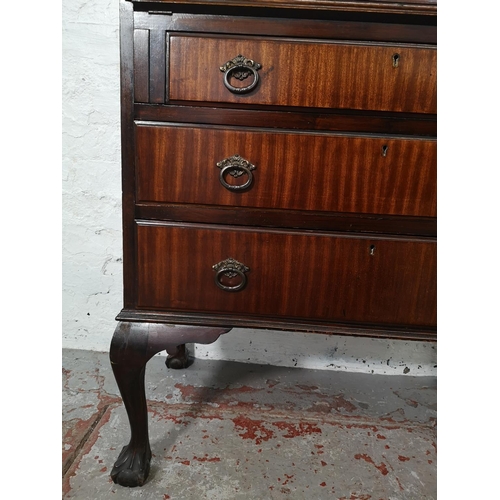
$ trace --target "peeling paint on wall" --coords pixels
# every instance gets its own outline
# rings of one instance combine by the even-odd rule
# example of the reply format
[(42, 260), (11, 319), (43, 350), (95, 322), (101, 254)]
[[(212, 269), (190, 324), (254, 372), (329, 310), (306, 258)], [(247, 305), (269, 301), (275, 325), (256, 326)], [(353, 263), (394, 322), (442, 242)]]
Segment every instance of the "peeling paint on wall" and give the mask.
[(87, 349), (107, 350), (115, 324), (114, 318), (121, 308), (122, 295), (121, 194), (120, 154), (119, 98), (118, 2), (110, 0), (71, 0), (63, 3), (63, 253), (63, 346)]

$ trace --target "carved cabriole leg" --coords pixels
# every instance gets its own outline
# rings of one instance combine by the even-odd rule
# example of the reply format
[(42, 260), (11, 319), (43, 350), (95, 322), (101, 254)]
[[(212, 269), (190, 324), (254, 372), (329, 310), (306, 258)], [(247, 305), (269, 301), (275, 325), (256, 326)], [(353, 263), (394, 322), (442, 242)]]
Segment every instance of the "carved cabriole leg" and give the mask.
[(151, 455), (148, 433), (147, 406), (145, 395), (144, 379), (146, 363), (157, 353), (163, 350), (174, 353), (177, 347), (186, 343), (197, 343), (208, 344), (214, 342), (222, 334), (228, 332), (231, 328), (204, 327), (143, 323), (130, 323), (120, 322), (116, 329), (111, 343), (110, 354), (112, 369), (124, 403), (130, 423), (131, 435), (129, 444), (123, 448), (111, 472), (111, 477), (115, 483), (130, 487), (143, 485), (149, 474)]

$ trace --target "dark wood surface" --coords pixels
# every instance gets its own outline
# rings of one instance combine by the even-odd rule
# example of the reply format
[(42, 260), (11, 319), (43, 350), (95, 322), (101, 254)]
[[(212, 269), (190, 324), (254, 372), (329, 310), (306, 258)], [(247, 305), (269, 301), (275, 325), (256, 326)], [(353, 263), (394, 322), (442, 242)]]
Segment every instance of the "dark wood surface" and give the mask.
[(437, 30), (436, 25), (415, 24), (411, 25), (394, 22), (387, 22), (387, 15), (375, 21), (326, 19), (324, 13), (318, 14), (317, 18), (287, 18), (285, 23), (278, 18), (268, 17), (245, 15), (239, 15), (231, 18), (231, 22), (227, 22), (227, 16), (204, 14), (195, 14), (172, 12), (168, 15), (145, 11), (139, 11), (134, 14), (134, 23), (135, 29), (151, 30), (161, 30), (171, 32), (183, 32), (241, 34), (250, 30), (253, 37), (259, 35), (344, 40), (417, 43), (430, 44), (437, 44)]
[(435, 217), (420, 218), (414, 217), (342, 213), (269, 209), (238, 207), (224, 207), (220, 206), (143, 203), (136, 205), (136, 218), (141, 219), (209, 223), (232, 225), (283, 228), (294, 228), (327, 231), (338, 231), (396, 235), (436, 237), (437, 231), (437, 222)]
[[(225, 102), (237, 104), (250, 103), (256, 104), (326, 108), (363, 109), (436, 114), (436, 50), (432, 48), (414, 48), (403, 46), (368, 45), (262, 39), (247, 37), (224, 37), (172, 35), (170, 39), (170, 71), (169, 96), (170, 100)], [(245, 95), (232, 94), (223, 84), (223, 76), (219, 67), (240, 54), (259, 63), (263, 68), (259, 71), (260, 83), (256, 89)], [(393, 54), (399, 54), (398, 67), (393, 67)], [(249, 82), (244, 82), (239, 86), (246, 86)]]
[[(416, 248), (404, 255), (417, 277), (419, 267), (424, 270), (423, 287), (434, 293), (436, 216), (435, 20), (416, 12), (424, 3), (372, 2), (363, 13), (341, 12), (348, 4), (336, 2), (258, 2), (240, 9), (226, 1), (208, 3), (157, 3), (157, 11), (147, 4), (124, 2), (122, 21), (122, 135), (123, 145), (125, 310), (145, 314), (161, 306), (165, 319), (176, 314), (200, 324), (200, 317), (208, 318), (201, 304), (182, 310), (176, 298), (154, 297), (139, 287), (144, 255), (162, 255), (162, 266), (176, 268), (163, 257), (169, 245), (183, 245), (182, 238), (138, 238), (144, 229), (136, 230), (136, 221), (142, 219), (140, 228), (149, 228), (146, 222), (175, 222), (175, 228), (196, 224), (189, 234), (241, 237), (248, 248), (268, 248), (277, 253), (283, 236), (272, 233), (276, 228), (287, 228), (292, 242), (284, 248), (297, 248), (303, 262), (310, 242), (320, 246), (319, 257), (341, 266), (324, 241), (336, 241), (343, 232), (352, 244), (368, 238), (391, 242), (394, 235), (404, 236), (389, 245), (394, 260), (401, 248)], [(393, 282), (373, 297), (361, 294), (359, 310), (348, 305), (353, 316), (340, 317), (337, 310), (332, 317), (325, 303), (316, 305), (308, 320), (305, 307), (292, 306), (260, 311), (221, 310), (214, 304), (209, 308), (221, 318), (232, 318), (240, 326), (262, 326), (292, 323), (323, 325), (341, 324), (373, 327), (385, 323), (389, 337), (398, 329), (417, 327), (426, 331), (435, 331), (435, 318), (429, 321), (432, 298), (422, 310), (399, 310), (400, 290)], [(224, 87), (219, 66), (240, 51), (257, 49), (257, 54), (244, 54), (257, 60), (263, 55), (260, 84), (249, 95), (235, 96)], [(256, 165), (252, 187), (244, 192), (232, 193), (220, 185), (218, 161), (237, 153)], [(387, 300), (378, 313), (366, 311), (372, 300)], [(391, 272), (388, 260), (379, 270), (382, 285)], [(343, 246), (338, 254), (346, 258), (360, 251)], [(378, 273), (366, 279), (365, 288), (377, 286)], [(283, 8), (287, 4), (306, 9), (300, 14)], [(395, 49), (400, 56), (397, 69), (391, 63)], [(392, 312), (387, 309), (391, 292), (395, 301)], [(344, 280), (342, 285), (347, 296), (351, 285)], [(272, 242), (263, 243), (267, 229)], [(382, 15), (383, 10), (391, 3), (393, 10)], [(137, 24), (132, 37), (132, 16)], [(193, 273), (193, 284), (202, 278)], [(326, 9), (325, 13), (314, 12), (317, 7)], [(226, 48), (232, 55), (221, 57)]]
[[(135, 104), (133, 116), (136, 120), (134, 148), (134, 172), (135, 218), (178, 223), (177, 227), (199, 222), (193, 234), (243, 238), (250, 249), (267, 233), (254, 229), (256, 241), (248, 236), (252, 228), (277, 228), (345, 232), (358, 242), (361, 235), (391, 242), (391, 235), (407, 235), (406, 243), (433, 250), (404, 255), (413, 268), (428, 267), (430, 280), (435, 264), (436, 206), (436, 76), (435, 23), (427, 23), (417, 16), (411, 24), (406, 17), (379, 16), (375, 11), (357, 17), (328, 14), (324, 19), (311, 13), (321, 2), (307, 2), (312, 9), (301, 19), (280, 9), (267, 12), (248, 6), (230, 20), (212, 5), (197, 8), (195, 2), (183, 12), (183, 2), (173, 2), (171, 14), (168, 5), (159, 5), (160, 13), (149, 7), (135, 11)], [(154, 229), (142, 224), (127, 244), (142, 256), (130, 272), (134, 277), (133, 301), (124, 309), (162, 310), (166, 313), (203, 314), (204, 299), (185, 310), (179, 304), (180, 299), (148, 296), (140, 281), (152, 256), (185, 244), (171, 237), (139, 237)], [(234, 95), (225, 88), (219, 66), (241, 52), (262, 64), (259, 86), (247, 95)], [(417, 325), (433, 330), (436, 318), (426, 323), (414, 312), (405, 312), (381, 319), (363, 309), (366, 296), (350, 317), (330, 316), (324, 303), (308, 317), (311, 322), (318, 320), (358, 324)], [(237, 153), (255, 165), (253, 186), (242, 192), (231, 192), (221, 185), (216, 163)], [(306, 306), (257, 311), (257, 305), (248, 313), (232, 304), (233, 310), (221, 310), (214, 304), (208, 309), (221, 315), (238, 313), (250, 320), (256, 315), (267, 319), (261, 325), (283, 318), (307, 320)], [(323, 235), (293, 233), (290, 248), (300, 249), (302, 263), (310, 241), (334, 241)], [(320, 258), (337, 262), (325, 243)], [(178, 268), (164, 257), (154, 262), (173, 270)], [(381, 287), (401, 299), (399, 288)], [(357, 252), (347, 247), (338, 253), (346, 257)], [(283, 243), (268, 243), (274, 253)], [(398, 51), (398, 67), (394, 67), (392, 57)], [(241, 182), (226, 175), (225, 180), (230, 184)], [(409, 248), (397, 240), (393, 248)], [(413, 238), (421, 236), (432, 239), (418, 242)], [(387, 266), (380, 277), (391, 274)], [(192, 283), (201, 278), (194, 272)]]
[[(403, 324), (433, 327), (436, 322), (436, 241), (419, 239), (370, 237), (356, 237), (343, 235), (234, 228), (152, 223), (143, 222), (137, 226), (138, 256), (138, 308), (239, 314), (362, 322), (377, 324)], [(234, 258), (249, 268), (247, 286), (239, 292), (227, 292), (215, 286), (215, 273), (212, 266), (229, 257)]]
[(149, 103), (149, 79), (150, 75), (149, 64), (149, 50), (150, 40), (149, 35), (150, 31), (146, 29), (134, 29), (134, 59), (133, 63), (134, 67), (134, 101), (141, 103)]
[(315, 9), (324, 11), (359, 12), (364, 13), (405, 14), (414, 14), (435, 16), (437, 9), (437, 0), (431, 0), (314, 0), (203, 0), (133, 0), (139, 3), (143, 2), (173, 5), (181, 5), (186, 4), (190, 5), (211, 6), (253, 8), (257, 7), (262, 8), (297, 9)]
[(405, 135), (427, 136), (435, 139), (437, 132), (436, 115), (392, 113), (345, 110), (333, 110), (298, 108), (287, 108), (261, 107), (249, 105), (238, 107), (232, 107), (219, 103), (215, 108), (213, 104), (201, 103), (186, 103), (182, 105), (171, 101), (168, 106), (135, 104), (135, 119), (142, 121), (154, 121), (251, 127), (269, 127), (293, 130), (308, 130)]
[[(208, 127), (181, 127), (140, 125), (136, 127), (137, 161), (137, 202), (173, 202), (248, 207), (421, 216), (436, 217), (436, 142), (431, 140), (403, 139), (388, 137), (347, 136), (343, 135), (278, 132), (267, 130), (257, 131)], [(217, 163), (236, 154), (247, 160), (256, 167), (252, 172), (254, 180), (250, 188), (242, 192), (232, 192), (220, 183)], [(237, 178), (227, 175), (226, 182), (231, 185), (241, 185), (248, 180), (247, 174)]]
[(123, 249), (123, 294), (125, 307), (133, 307), (135, 303), (135, 242), (134, 214), (135, 194), (135, 148), (133, 116), (134, 96), (134, 41), (133, 18), (133, 6), (128, 0), (120, 0), (120, 67), (121, 147), (122, 181), (122, 213)]
[[(316, 333), (334, 335), (345, 335), (362, 337), (425, 341), (436, 341), (437, 335), (436, 327), (418, 327), (405, 324), (395, 325), (373, 325), (365, 322), (361, 323), (335, 321), (316, 321), (312, 319), (303, 320), (296, 318), (258, 317), (246, 316), (242, 314), (237, 316), (218, 313), (191, 312), (187, 313), (177, 311), (173, 312), (139, 309), (122, 309), (117, 316), (117, 321), (173, 324), (178, 325), (227, 326), (238, 327), (306, 332), (312, 334)], [(272, 331), (267, 333), (272, 336)]]

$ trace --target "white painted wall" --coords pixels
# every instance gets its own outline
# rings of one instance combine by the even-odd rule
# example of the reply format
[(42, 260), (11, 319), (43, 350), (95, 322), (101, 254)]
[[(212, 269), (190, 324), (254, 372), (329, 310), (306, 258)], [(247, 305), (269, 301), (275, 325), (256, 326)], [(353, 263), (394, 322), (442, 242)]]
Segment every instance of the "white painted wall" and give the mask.
[[(115, 317), (122, 306), (120, 137), (119, 124), (119, 67), (118, 0), (63, 0), (63, 251), (63, 348), (107, 351), (115, 325)], [(391, 341), (350, 337), (245, 329), (235, 329), (211, 346), (196, 346), (196, 357), (313, 368), (395, 374), (428, 375), (436, 373), (436, 352), (434, 343)]]

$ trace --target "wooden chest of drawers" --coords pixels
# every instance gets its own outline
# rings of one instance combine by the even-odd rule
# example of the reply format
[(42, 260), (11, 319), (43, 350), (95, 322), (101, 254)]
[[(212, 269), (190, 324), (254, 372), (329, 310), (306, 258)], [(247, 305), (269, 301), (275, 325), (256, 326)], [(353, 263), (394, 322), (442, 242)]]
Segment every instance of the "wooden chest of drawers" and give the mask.
[(111, 347), (111, 361), (131, 421), (132, 438), (111, 473), (114, 480), (127, 486), (142, 484), (147, 476), (150, 456), (142, 381), (147, 360), (159, 350), (167, 349), (172, 366), (186, 363), (184, 342), (211, 342), (235, 326), (293, 329), (306, 331), (433, 340), (436, 333), (436, 6), (433, 0), (382, 1), (304, 0), (121, 1), (122, 133), (124, 266), (124, 305)]

